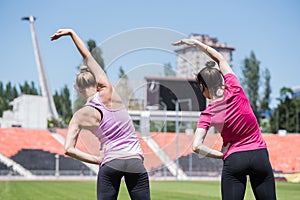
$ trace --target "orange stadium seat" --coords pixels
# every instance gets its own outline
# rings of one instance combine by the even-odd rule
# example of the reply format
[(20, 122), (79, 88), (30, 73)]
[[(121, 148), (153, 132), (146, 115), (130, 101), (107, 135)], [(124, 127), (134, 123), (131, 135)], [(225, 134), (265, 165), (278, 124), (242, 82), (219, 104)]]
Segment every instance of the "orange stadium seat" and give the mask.
[[(85, 152), (91, 153), (97, 155), (99, 154), (100, 144), (98, 138), (96, 138), (93, 134), (86, 130), (82, 130), (77, 141), (76, 147)], [(56, 132), (65, 138), (66, 138), (67, 133), (67, 129), (56, 129)]]
[[(153, 132), (152, 134), (151, 132), (151, 137), (157, 142), (162, 149), (166, 151), (166, 153), (173, 159), (177, 158), (176, 157), (176, 142), (177, 144), (176, 137), (176, 133), (175, 133), (174, 133)], [(194, 135), (189, 135), (182, 133), (181, 132), (178, 136), (178, 156), (185, 156), (191, 153), (193, 153), (192, 150), (192, 143)], [(204, 142), (207, 145), (215, 149), (221, 149), (222, 143), (222, 139), (219, 134), (208, 134)]]
[(156, 168), (163, 164), (161, 160), (158, 158), (154, 152), (147, 144), (142, 138), (141, 134), (139, 133), (137, 133), (138, 137), (140, 141), (142, 150), (143, 150), (144, 158), (144, 163), (147, 170), (147, 171), (151, 171)]
[[(41, 150), (55, 154), (64, 155), (64, 150), (63, 145), (58, 142), (47, 129), (41, 130), (18, 128), (0, 128), (0, 153), (9, 158), (15, 155), (23, 149)], [(289, 134), (285, 136), (281, 136), (273, 134), (263, 134), (263, 136), (266, 141), (268, 147), (270, 158), (274, 171), (290, 173), (300, 172), (300, 152), (298, 149), (298, 144), (300, 144), (300, 134)], [(176, 142), (176, 133), (152, 132), (150, 136), (167, 154), (171, 159), (175, 160), (176, 156), (180, 157), (189, 155), (192, 151), (191, 147), (193, 138), (193, 135), (188, 135), (180, 133)], [(140, 133), (137, 133), (145, 156), (145, 165), (148, 171), (150, 171), (164, 164), (162, 162), (153, 151), (141, 137)], [(99, 142), (97, 138), (93, 137), (93, 135), (85, 131), (83, 131), (77, 144), (80, 149), (94, 153), (99, 151)], [(220, 149), (222, 144), (222, 139), (219, 134), (208, 134), (204, 142), (207, 145), (215, 149)], [(56, 129), (56, 132), (66, 138), (67, 129)], [(176, 153), (176, 143), (178, 142), (178, 156)]]
[[(95, 154), (99, 151), (99, 147), (100, 145), (98, 139), (92, 135), (89, 131), (83, 130), (79, 137), (77, 144), (76, 144), (78, 148), (86, 152), (90, 152)], [(162, 162), (155, 154), (152, 150), (147, 144), (141, 137), (140, 133), (137, 133), (138, 137), (140, 140), (142, 149), (145, 157), (145, 161), (144, 162), (147, 170), (150, 171), (155, 168), (162, 164)], [(66, 137), (67, 133), (67, 129), (56, 129), (56, 132), (63, 136), (64, 137)]]
[(52, 137), (51, 133), (47, 129), (41, 130), (30, 129), (16, 128), (0, 128), (0, 152), (7, 157), (11, 157), (18, 153), (21, 149), (38, 149), (50, 152), (55, 154), (64, 155), (64, 150), (62, 145)]
[(269, 153), (270, 160), (272, 164), (272, 166), (275, 171), (291, 173), (298, 172), (300, 172), (300, 153), (299, 149), (300, 139), (300, 135), (298, 134), (289, 134), (285, 136), (281, 136), (273, 134), (263, 134), (263, 136), (267, 144)]

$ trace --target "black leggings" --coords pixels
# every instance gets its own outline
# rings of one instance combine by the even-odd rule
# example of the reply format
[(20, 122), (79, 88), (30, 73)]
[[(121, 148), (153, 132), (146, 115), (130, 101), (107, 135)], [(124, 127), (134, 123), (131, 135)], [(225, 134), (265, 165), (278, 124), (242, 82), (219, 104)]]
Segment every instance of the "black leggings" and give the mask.
[(247, 175), (249, 175), (251, 186), (256, 199), (259, 200), (276, 200), (275, 185), (274, 176), (272, 168), (270, 163), (268, 154), (267, 149), (258, 149), (249, 151), (237, 152), (230, 155), (224, 160), (224, 164), (222, 172), (221, 188), (223, 200), (242, 200), (244, 197), (246, 186), (247, 179)]
[(97, 200), (116, 200), (119, 192), (120, 183), (123, 176), (124, 177), (128, 192), (132, 200), (150, 200), (150, 194), (149, 181), (148, 174), (145, 168), (141, 159), (135, 158), (130, 159), (116, 159), (107, 163), (100, 167), (98, 175), (97, 186)]

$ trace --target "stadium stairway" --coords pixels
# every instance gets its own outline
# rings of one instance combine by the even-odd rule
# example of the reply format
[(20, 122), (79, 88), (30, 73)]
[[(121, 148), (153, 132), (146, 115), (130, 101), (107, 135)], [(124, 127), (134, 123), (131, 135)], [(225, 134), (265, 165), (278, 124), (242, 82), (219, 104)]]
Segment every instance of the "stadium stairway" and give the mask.
[[(156, 132), (152, 132), (151, 134), (151, 138), (158, 144), (160, 148), (164, 150), (165, 153), (173, 160), (182, 156), (186, 156), (191, 153), (193, 153), (192, 148), (192, 144), (194, 135), (188, 135), (184, 133), (182, 133), (178, 134), (178, 138), (177, 139), (176, 133), (168, 132), (169, 133)], [(219, 150), (221, 149), (222, 143), (222, 139), (220, 135), (221, 134), (207, 134), (207, 135), (204, 141), (204, 144), (214, 149)], [(178, 148), (177, 150), (178, 152), (176, 154), (176, 147), (178, 144)]]
[(187, 180), (188, 178), (187, 176), (179, 166), (170, 158), (164, 150), (160, 148), (160, 147), (154, 139), (149, 135), (150, 136), (143, 136), (141, 137), (153, 151), (164, 164), (172, 174), (174, 176), (179, 180)]
[[(54, 132), (52, 132), (52, 136), (60, 143), (63, 145), (64, 145), (65, 138), (67, 134), (67, 129), (56, 129), (56, 131)], [(81, 162), (85, 165), (95, 173), (97, 174), (99, 170), (99, 166), (97, 165), (84, 162)], [(80, 136), (78, 144), (78, 148), (79, 148), (84, 151), (88, 152), (87, 148), (84, 147), (86, 146), (81, 143), (83, 143), (82, 140), (82, 136)]]
[(1, 155), (0, 162), (11, 168), (19, 174), (31, 178), (35, 176), (28, 170), (12, 159), (11, 158), (23, 149), (39, 149), (51, 152), (52, 153), (62, 155), (63, 153), (63, 149), (61, 145), (55, 142), (47, 129), (43, 130), (38, 130), (18, 128), (0, 128), (0, 149)]
[(21, 175), (27, 178), (33, 178), (36, 176), (34, 175), (29, 171), (22, 167), (22, 166), (11, 159), (7, 158), (7, 157), (0, 153), (0, 162), (7, 166), (7, 167), (11, 167), (13, 170), (17, 172)]
[[(48, 129), (38, 130), (18, 128), (0, 128), (0, 151), (1, 155), (0, 162), (6, 164), (4, 165), (16, 166), (16, 169), (19, 174), (29, 174), (20, 168), (15, 160), (11, 161), (13, 156), (23, 149), (41, 150), (47, 152), (64, 156), (64, 151), (62, 143), (67, 132), (67, 129), (62, 130), (56, 129), (56, 133), (51, 133)], [(176, 155), (176, 137), (175, 133), (150, 133), (150, 137), (142, 137), (139, 132), (138, 134), (145, 157), (144, 163), (148, 171), (150, 171), (162, 165), (164, 161), (174, 174), (174, 168), (176, 172), (176, 167), (174, 164), (174, 160), (178, 157), (187, 155), (191, 153), (191, 143), (193, 135), (187, 135), (183, 133), (179, 134), (179, 156)], [(300, 151), (297, 150), (300, 143), (300, 134), (288, 134), (285, 136), (280, 136), (276, 134), (262, 134), (267, 144), (270, 158), (274, 171), (282, 173), (300, 173)], [(222, 143), (222, 139), (219, 134), (208, 134), (204, 142), (209, 146), (216, 149), (220, 149)], [(88, 137), (85, 141), (79, 139), (78, 144), (82, 149), (87, 149), (87, 146), (92, 146), (96, 149), (92, 151), (99, 151), (99, 147), (96, 145), (87, 145), (96, 140)], [(167, 163), (171, 160), (173, 164)]]
[[(145, 158), (145, 165), (148, 171), (150, 171), (154, 168), (163, 163), (166, 165), (173, 176), (177, 176), (178, 179), (183, 180), (187, 179), (186, 175), (180, 168), (176, 169), (177, 167), (176, 163), (171, 159), (168, 156), (159, 146), (156, 142), (149, 137), (143, 137), (137, 132), (138, 137), (140, 140), (143, 151)], [(95, 154), (99, 151), (98, 139), (93, 137), (94, 136), (87, 131), (83, 130), (79, 136), (78, 143), (76, 144), (81, 150)], [(56, 133), (52, 133), (54, 138), (62, 144), (63, 144), (67, 133), (67, 129), (56, 129)], [(98, 166), (86, 163), (85, 164), (92, 170), (97, 173), (98, 171)]]
[[(298, 149), (298, 144), (300, 144), (300, 134), (288, 134), (284, 136), (281, 136), (277, 134), (262, 134), (267, 144), (270, 160), (274, 171), (278, 172), (289, 173), (300, 173), (300, 152)], [(179, 139), (178, 146), (178, 157), (175, 152), (176, 144), (176, 133), (152, 133), (151, 138), (157, 142), (157, 143), (171, 159), (182, 156), (186, 156), (190, 153), (192, 153), (191, 146), (193, 135), (188, 135), (181, 133), (178, 138)], [(207, 135), (203, 143), (210, 147), (217, 150), (221, 149), (222, 143), (222, 138), (219, 133), (215, 134), (207, 134)]]
[(138, 131), (137, 133), (141, 146), (144, 156), (144, 164), (148, 172), (152, 173), (154, 169), (155, 171), (158, 167), (163, 165), (163, 163), (160, 159), (148, 145), (142, 138), (141, 134)]

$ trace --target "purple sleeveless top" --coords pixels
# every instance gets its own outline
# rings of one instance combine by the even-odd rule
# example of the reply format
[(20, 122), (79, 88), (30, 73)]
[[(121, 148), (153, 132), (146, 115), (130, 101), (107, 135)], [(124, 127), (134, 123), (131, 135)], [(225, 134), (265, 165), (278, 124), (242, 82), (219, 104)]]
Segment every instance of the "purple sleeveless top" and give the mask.
[(96, 129), (92, 131), (94, 135), (98, 138), (101, 144), (100, 150), (105, 147), (104, 158), (101, 164), (102, 165), (114, 159), (120, 158), (124, 158), (139, 155), (143, 160), (143, 155), (140, 143), (135, 131), (135, 129), (131, 118), (129, 115), (125, 106), (115, 109), (110, 109), (105, 106), (102, 102), (100, 96), (98, 91), (94, 96), (87, 101), (85, 105), (94, 107), (102, 112), (102, 119), (99, 125)]

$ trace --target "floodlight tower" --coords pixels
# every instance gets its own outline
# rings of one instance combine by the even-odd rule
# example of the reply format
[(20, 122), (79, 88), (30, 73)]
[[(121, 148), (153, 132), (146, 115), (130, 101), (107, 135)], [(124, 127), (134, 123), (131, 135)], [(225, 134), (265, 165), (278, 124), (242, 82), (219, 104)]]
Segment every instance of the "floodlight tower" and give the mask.
[(34, 22), (36, 18), (33, 16), (29, 16), (27, 17), (23, 17), (22, 20), (26, 20), (30, 22), (30, 26), (32, 39), (33, 43), (34, 49), (35, 58), (38, 70), (39, 78), (40, 85), (41, 89), (42, 96), (46, 97), (48, 102), (49, 112), (48, 117), (50, 118), (59, 119), (58, 115), (51, 92), (47, 77), (43, 65), (39, 48), (36, 34), (34, 24)]

